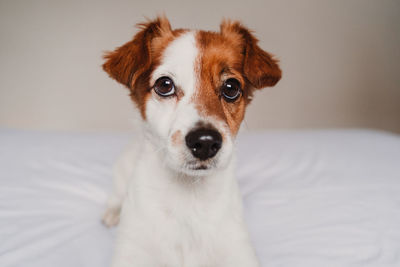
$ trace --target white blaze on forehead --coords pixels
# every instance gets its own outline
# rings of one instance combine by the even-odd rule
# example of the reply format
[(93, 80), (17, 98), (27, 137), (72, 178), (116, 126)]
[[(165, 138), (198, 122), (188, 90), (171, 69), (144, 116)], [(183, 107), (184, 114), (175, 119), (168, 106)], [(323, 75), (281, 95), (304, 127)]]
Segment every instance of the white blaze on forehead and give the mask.
[(160, 77), (167, 76), (171, 78), (178, 90), (182, 90), (185, 95), (190, 95), (194, 93), (196, 79), (195, 66), (196, 59), (198, 54), (198, 50), (196, 44), (195, 32), (191, 31), (183, 34), (168, 45), (163, 54), (161, 61), (161, 63), (154, 71), (151, 78), (151, 85)]
[(193, 103), (190, 101), (195, 90), (197, 75), (195, 71), (196, 60), (198, 55), (198, 51), (196, 43), (195, 32), (185, 32), (167, 45), (163, 53), (160, 61), (160, 65), (155, 68), (150, 78), (150, 85), (154, 85), (154, 82), (161, 77), (166, 76), (172, 79), (176, 87), (177, 93), (181, 98), (173, 97), (161, 98), (154, 93), (147, 101), (146, 108), (146, 120), (151, 128), (153, 133), (165, 140), (170, 139), (174, 132), (179, 131), (184, 135), (199, 121), (199, 117)]

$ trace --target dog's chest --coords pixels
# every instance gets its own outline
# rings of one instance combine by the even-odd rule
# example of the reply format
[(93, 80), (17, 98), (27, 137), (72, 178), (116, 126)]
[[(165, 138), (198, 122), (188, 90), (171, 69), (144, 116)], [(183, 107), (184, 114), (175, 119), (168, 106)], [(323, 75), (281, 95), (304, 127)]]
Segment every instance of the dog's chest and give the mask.
[(178, 211), (169, 207), (163, 206), (156, 212), (144, 212), (138, 210), (130, 216), (130, 234), (133, 236), (131, 244), (147, 251), (155, 262), (154, 266), (217, 266), (227, 266), (224, 262), (230, 254), (235, 253), (240, 253), (240, 249), (234, 252), (238, 238), (238, 234), (243, 232), (239, 224), (236, 225), (226, 218), (209, 218), (203, 215), (201, 210), (193, 210), (189, 212)]
[[(154, 260), (158, 261), (159, 266), (217, 266), (232, 252), (233, 244), (238, 235), (244, 233), (239, 217), (240, 211), (234, 201), (238, 196), (229, 188), (219, 183), (204, 184), (204, 181), (188, 181), (176, 180), (163, 170), (156, 167), (149, 168), (147, 163), (150, 158), (144, 158), (136, 164), (135, 172), (128, 191), (128, 196), (124, 204), (124, 209), (121, 218), (121, 229), (128, 228), (132, 240), (131, 245), (158, 255)], [(223, 181), (226, 177), (206, 177)]]

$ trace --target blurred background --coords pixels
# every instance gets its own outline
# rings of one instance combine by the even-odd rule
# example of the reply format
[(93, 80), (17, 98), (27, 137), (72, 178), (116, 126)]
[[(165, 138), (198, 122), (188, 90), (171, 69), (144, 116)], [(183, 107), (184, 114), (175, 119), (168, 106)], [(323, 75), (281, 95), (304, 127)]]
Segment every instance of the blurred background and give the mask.
[(109, 78), (101, 69), (102, 54), (130, 40), (136, 31), (135, 24), (165, 12), (174, 28), (191, 28), (218, 30), (222, 18), (238, 19), (254, 31), (260, 40), (261, 47), (275, 55), (281, 62), (283, 77), (276, 87), (264, 89), (257, 94), (247, 113), (244, 125), (245, 129), (302, 128), (369, 128), (400, 132), (400, 1), (382, 0), (364, 0), (238, 1), (234, 0), (214, 1), (207, 0), (199, 1), (156, 0), (136, 1), (48, 1), (42, 0), (28, 1), (8, 1), (0, 0), (0, 127), (24, 129), (82, 131), (121, 131), (132, 129), (133, 108), (126, 89)]

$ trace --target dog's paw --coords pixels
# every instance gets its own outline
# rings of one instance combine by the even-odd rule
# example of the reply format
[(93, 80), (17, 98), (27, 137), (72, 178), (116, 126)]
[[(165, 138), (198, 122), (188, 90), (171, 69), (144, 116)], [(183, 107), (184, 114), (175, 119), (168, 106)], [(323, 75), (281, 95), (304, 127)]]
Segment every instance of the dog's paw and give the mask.
[(110, 227), (116, 226), (119, 223), (120, 217), (121, 208), (111, 207), (109, 207), (105, 212), (102, 218), (102, 222), (105, 226)]

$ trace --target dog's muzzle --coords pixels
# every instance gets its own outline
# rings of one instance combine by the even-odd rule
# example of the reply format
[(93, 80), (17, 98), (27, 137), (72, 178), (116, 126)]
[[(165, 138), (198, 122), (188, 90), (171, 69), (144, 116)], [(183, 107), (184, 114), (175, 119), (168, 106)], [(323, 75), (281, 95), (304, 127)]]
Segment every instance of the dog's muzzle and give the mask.
[(222, 138), (221, 134), (217, 131), (213, 129), (205, 128), (199, 128), (188, 133), (185, 138), (186, 144), (193, 156), (203, 161), (208, 159), (214, 157), (220, 149), (222, 145)]

